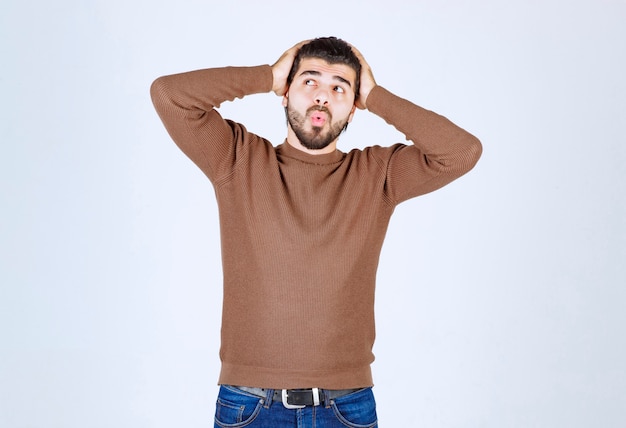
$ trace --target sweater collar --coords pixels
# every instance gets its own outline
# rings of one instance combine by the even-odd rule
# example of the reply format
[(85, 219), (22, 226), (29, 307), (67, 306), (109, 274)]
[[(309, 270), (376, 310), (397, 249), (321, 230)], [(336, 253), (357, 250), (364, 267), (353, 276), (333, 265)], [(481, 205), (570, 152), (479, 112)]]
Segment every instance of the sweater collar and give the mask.
[(292, 146), (285, 140), (282, 144), (277, 147), (278, 154), (282, 156), (299, 160), (306, 163), (313, 164), (323, 165), (335, 163), (341, 161), (345, 154), (339, 150), (329, 153), (316, 155), (307, 153)]

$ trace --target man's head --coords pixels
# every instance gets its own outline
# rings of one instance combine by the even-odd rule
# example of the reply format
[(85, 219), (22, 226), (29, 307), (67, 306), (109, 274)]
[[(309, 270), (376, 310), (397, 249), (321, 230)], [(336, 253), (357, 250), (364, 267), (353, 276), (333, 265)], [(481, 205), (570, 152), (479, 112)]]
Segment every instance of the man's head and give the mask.
[(296, 56), (287, 79), (287, 84), (290, 86), (303, 58), (317, 58), (322, 59), (330, 64), (345, 64), (351, 67), (355, 71), (356, 77), (354, 89), (355, 95), (355, 100), (359, 97), (361, 65), (357, 57), (348, 43), (336, 37), (333, 36), (329, 37), (324, 37), (313, 39), (301, 47)]
[(343, 41), (334, 37), (314, 39), (303, 45), (295, 58), (287, 80), (288, 89), (283, 98), (288, 124), (288, 140), (303, 148), (321, 153), (327, 150), (334, 150), (339, 136), (346, 129), (354, 114), (360, 80), (361, 64), (349, 45)]

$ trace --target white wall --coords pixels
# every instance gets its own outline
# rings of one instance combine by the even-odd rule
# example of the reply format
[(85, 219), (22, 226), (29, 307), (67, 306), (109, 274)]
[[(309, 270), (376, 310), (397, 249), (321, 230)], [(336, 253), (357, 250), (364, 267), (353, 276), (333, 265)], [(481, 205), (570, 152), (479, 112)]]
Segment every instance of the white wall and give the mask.
[[(402, 0), (313, 2), (273, 1), (7, 0), (0, 7), (0, 367), (0, 426), (10, 428), (211, 427), (219, 366), (220, 266), (216, 208), (210, 183), (170, 141), (149, 101), (148, 86), (159, 75), (204, 67), (272, 63), (284, 50), (304, 38), (333, 34), (354, 43), (369, 60), (379, 84), (423, 106), (444, 114), (482, 139), (485, 154), (473, 172), (443, 190), (399, 206), (392, 222), (379, 267), (375, 379), (381, 427), (626, 427), (626, 288), (626, 83), (626, 3), (617, 0), (415, 1)], [(224, 113), (278, 143), (286, 130), (279, 98), (269, 94), (252, 96), (223, 107)], [(359, 112), (341, 143), (343, 149), (374, 143), (391, 144), (404, 138), (368, 112)]]

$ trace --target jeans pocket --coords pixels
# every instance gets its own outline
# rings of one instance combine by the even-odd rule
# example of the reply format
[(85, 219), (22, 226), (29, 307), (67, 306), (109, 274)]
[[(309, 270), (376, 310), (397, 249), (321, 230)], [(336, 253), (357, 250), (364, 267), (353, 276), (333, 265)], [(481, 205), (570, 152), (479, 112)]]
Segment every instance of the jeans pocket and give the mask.
[(336, 418), (345, 426), (351, 428), (373, 428), (377, 427), (377, 422), (376, 405), (373, 393), (371, 388), (366, 388), (356, 392), (333, 400), (331, 406)]
[(226, 386), (221, 386), (216, 404), (215, 423), (216, 427), (232, 428), (243, 427), (251, 423), (258, 415), (262, 407), (262, 399), (245, 393), (240, 393)]

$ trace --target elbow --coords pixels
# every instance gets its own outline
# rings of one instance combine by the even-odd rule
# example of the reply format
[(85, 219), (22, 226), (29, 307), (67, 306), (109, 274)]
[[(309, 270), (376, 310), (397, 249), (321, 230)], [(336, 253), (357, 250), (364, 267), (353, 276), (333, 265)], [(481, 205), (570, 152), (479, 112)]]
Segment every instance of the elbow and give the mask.
[(478, 138), (470, 134), (467, 145), (466, 153), (466, 157), (468, 165), (469, 166), (468, 171), (472, 169), (477, 163), (481, 156), (482, 156), (483, 148), (482, 144)]
[(159, 115), (161, 116), (166, 113), (170, 114), (179, 107), (179, 106), (175, 98), (175, 92), (172, 87), (172, 82), (169, 76), (162, 76), (153, 81), (150, 87), (150, 96), (154, 107)]
[(466, 134), (458, 148), (455, 155), (446, 162), (448, 172), (457, 177), (457, 178), (465, 174), (474, 168), (481, 156), (483, 148), (479, 139), (470, 134)]
[(165, 83), (165, 77), (159, 77), (151, 84), (150, 89), (150, 94), (152, 101), (155, 105), (159, 104), (159, 100), (162, 100), (164, 97), (166, 84)]

